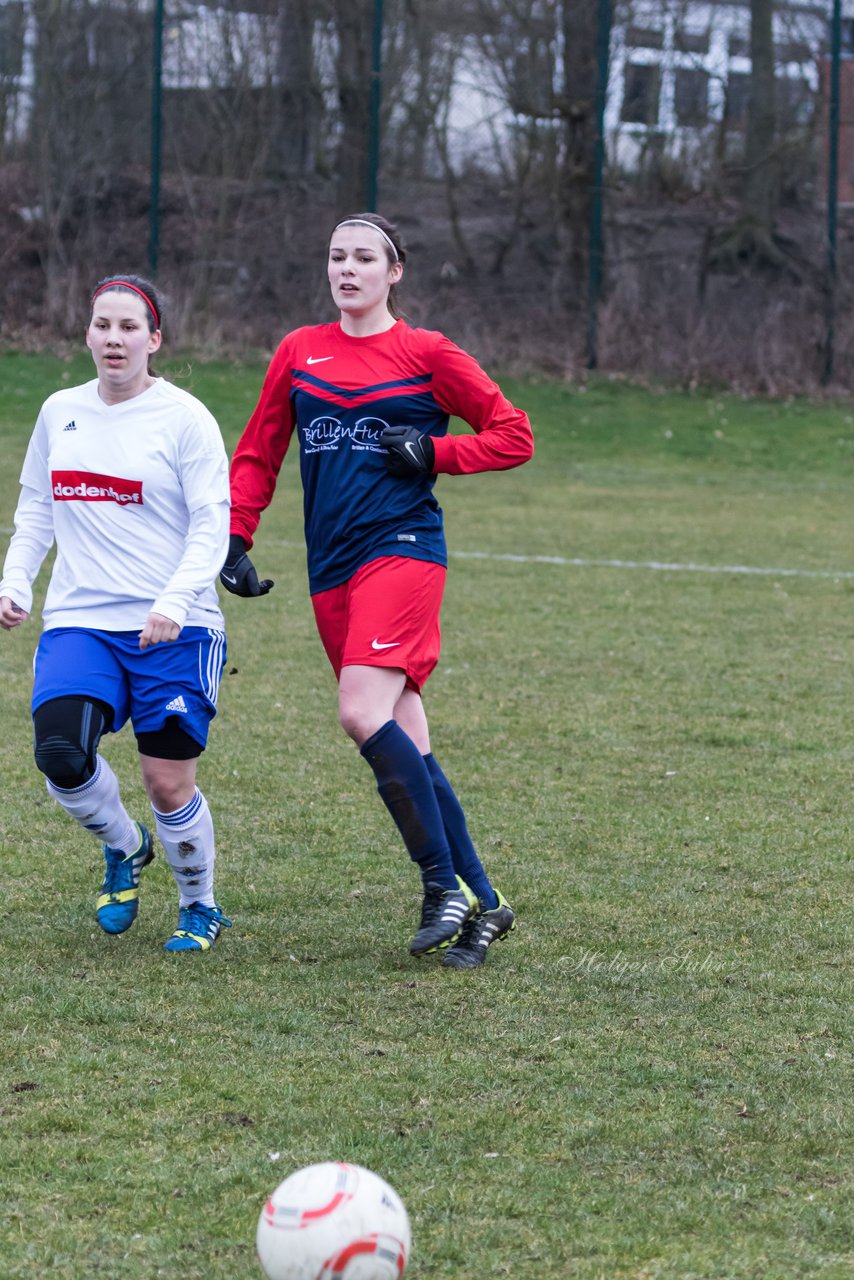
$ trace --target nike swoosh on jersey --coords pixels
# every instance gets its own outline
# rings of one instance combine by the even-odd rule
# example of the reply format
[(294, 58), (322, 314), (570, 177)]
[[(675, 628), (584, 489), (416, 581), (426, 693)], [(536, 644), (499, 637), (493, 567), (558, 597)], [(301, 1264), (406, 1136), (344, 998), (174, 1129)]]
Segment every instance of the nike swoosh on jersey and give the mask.
[(335, 357), (331, 356), (323, 357), (313, 357), (309, 356), (306, 361), (308, 365), (310, 365), (330, 360)]
[(380, 643), (377, 638), (372, 641), (372, 648), (375, 650), (383, 650), (392, 647), (398, 647), (401, 642)]

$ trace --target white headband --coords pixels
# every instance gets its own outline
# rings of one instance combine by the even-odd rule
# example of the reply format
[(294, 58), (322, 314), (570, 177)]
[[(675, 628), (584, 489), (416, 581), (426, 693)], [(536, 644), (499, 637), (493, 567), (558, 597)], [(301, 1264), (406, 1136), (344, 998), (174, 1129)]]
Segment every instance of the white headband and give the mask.
[(358, 224), (367, 226), (378, 232), (391, 249), (396, 263), (399, 261), (399, 255), (396, 247), (390, 237), (376, 224), (366, 219), (354, 218), (348, 218), (336, 225), (335, 230), (342, 226)]

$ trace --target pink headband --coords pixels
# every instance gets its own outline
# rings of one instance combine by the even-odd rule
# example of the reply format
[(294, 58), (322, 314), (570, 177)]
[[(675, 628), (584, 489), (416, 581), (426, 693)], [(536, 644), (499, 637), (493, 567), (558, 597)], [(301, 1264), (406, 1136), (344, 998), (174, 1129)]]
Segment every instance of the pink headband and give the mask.
[(134, 292), (143, 299), (151, 311), (158, 328), (160, 327), (160, 318), (155, 307), (150, 299), (145, 292), (134, 285), (125, 281), (119, 280), (108, 282), (96, 290), (92, 298), (93, 305), (95, 300), (101, 293), (109, 290), (124, 289), (130, 290)]

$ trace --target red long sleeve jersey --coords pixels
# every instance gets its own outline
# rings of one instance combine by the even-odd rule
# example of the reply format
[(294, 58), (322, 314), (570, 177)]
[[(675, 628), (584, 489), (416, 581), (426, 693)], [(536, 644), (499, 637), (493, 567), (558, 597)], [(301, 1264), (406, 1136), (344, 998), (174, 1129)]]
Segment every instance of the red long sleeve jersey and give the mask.
[[(363, 564), (384, 555), (400, 555), (445, 564), (447, 559), (441, 510), (432, 492), (436, 476), (401, 479), (388, 475), (380, 434), (387, 425), (411, 425), (433, 437), (436, 473), (463, 474), (516, 467), (532, 457), (533, 439), (528, 415), (513, 406), (475, 360), (438, 332), (415, 329), (400, 321), (384, 333), (358, 338), (344, 334), (339, 323), (300, 328), (285, 336), (270, 364), (257, 405), (235, 451), (231, 468), (232, 509), (231, 528), (251, 545), (262, 512), (269, 504), (294, 429), (299, 443), (310, 592), (315, 593), (345, 582)], [(475, 434), (448, 435), (449, 415), (458, 416), (472, 427)]]

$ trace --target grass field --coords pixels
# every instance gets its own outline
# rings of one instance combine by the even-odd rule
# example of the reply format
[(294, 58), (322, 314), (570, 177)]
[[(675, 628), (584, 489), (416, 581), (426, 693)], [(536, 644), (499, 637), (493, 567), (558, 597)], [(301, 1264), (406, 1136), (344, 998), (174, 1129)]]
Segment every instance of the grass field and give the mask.
[[(0, 1274), (7, 1280), (35, 1277), (213, 1280), (255, 1278), (254, 1227), (267, 1192), (295, 1167), (337, 1157), (377, 1170), (403, 1195), (413, 1223), (412, 1280), (490, 1276), (536, 1280), (842, 1280), (854, 1274), (851, 1011), (854, 706), (853, 407), (649, 392), (601, 380), (585, 390), (547, 384), (506, 384), (535, 422), (537, 457), (515, 473), (439, 481), (452, 555), (444, 615), (444, 657), (426, 692), (435, 752), (461, 793), (485, 863), (519, 914), (519, 928), (479, 972), (453, 972), (407, 953), (420, 889), (361, 759), (336, 726), (334, 683), (316, 638), (307, 597), (295, 459), (288, 458), (254, 558), (276, 589), (261, 602), (224, 598), (230, 653), (210, 749), (199, 772), (218, 827), (218, 896), (236, 924), (208, 957), (168, 956), (160, 947), (174, 926), (175, 892), (162, 855), (144, 875), (140, 920), (120, 940), (102, 935), (93, 921), (101, 852), (50, 803), (32, 761), (28, 698), (37, 623), (0, 637), (2, 742), (0, 1094)], [(8, 534), (25, 443), (41, 399), (56, 386), (90, 377), (88, 362), (0, 356), (1, 521)], [(231, 449), (261, 384), (259, 367), (185, 366), (181, 377), (217, 413)], [(146, 816), (128, 731), (105, 744), (133, 813)]]

